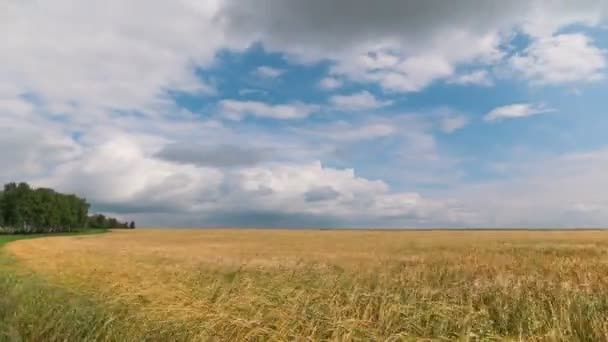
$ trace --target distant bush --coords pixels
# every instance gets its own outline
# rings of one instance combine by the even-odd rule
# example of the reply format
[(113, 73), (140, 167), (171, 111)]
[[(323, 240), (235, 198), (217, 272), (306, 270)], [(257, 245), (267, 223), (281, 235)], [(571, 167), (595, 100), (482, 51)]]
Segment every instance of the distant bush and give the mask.
[[(111, 217), (107, 217), (102, 214), (96, 214), (89, 217), (87, 227), (91, 228), (110, 229), (132, 229), (135, 227), (132, 221), (130, 225), (128, 222), (121, 222), (116, 219)], [(132, 223), (133, 227), (130, 227)]]

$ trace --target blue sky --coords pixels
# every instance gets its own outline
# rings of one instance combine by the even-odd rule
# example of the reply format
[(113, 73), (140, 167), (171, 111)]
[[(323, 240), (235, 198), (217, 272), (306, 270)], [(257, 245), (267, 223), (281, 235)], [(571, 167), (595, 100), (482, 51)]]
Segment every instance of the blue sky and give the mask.
[(0, 154), (6, 165), (0, 172), (0, 181), (24, 181), (86, 196), (96, 211), (138, 221), (141, 226), (386, 227), (592, 227), (608, 225), (608, 199), (604, 194), (608, 181), (608, 149), (606, 109), (608, 41), (608, 4), (596, 1), (514, 1), (502, 4), (474, 0), (446, 1), (352, 1), (218, 0), (74, 2), (62, 0), (47, 4), (33, 1), (11, 2), (0, 5), (0, 43), (5, 51), (0, 58)]

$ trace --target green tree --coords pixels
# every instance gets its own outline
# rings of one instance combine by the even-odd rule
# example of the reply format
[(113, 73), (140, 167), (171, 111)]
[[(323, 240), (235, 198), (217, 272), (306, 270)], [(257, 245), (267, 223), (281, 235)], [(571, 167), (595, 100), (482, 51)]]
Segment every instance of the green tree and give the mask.
[(85, 199), (72, 195), (61, 194), (51, 189), (43, 188), (33, 189), (26, 183), (10, 183), (5, 185), (0, 195), (0, 226), (9, 228), (13, 231), (23, 233), (65, 232), (85, 227), (87, 222), (89, 206)]

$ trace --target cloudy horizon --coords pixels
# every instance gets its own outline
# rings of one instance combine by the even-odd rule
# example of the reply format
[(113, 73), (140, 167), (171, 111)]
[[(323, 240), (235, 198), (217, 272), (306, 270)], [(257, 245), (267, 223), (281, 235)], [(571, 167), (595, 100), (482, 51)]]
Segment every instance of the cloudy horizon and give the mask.
[(87, 1), (59, 0), (51, 2), (9, 0), (0, 4), (0, 154), (0, 182), (23, 181), (87, 197), (94, 211), (138, 222), (138, 226), (191, 227), (215, 226), (392, 228), (401, 227), (539, 227), (608, 227), (608, 117), (606, 111), (608, 40), (608, 1), (529, 1), (491, 2), (478, 0), (438, 1), (382, 0), (372, 3), (361, 0), (265, 0)]

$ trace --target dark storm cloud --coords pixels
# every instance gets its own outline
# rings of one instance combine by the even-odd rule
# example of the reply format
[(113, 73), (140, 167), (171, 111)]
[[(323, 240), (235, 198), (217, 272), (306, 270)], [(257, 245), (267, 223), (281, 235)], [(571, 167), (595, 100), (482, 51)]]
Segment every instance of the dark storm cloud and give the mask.
[(567, 16), (576, 16), (580, 13), (596, 12), (605, 14), (608, 6), (605, 2), (597, 1), (526, 1), (522, 0), (506, 1), (465, 0), (456, 1), (434, 0), (380, 0), (376, 1), (360, 0), (310, 0), (306, 1), (292, 0), (237, 0), (228, 2), (224, 7), (221, 16), (231, 30), (240, 33), (253, 33), (266, 38), (280, 46), (296, 43), (299, 49), (312, 46), (323, 48), (347, 47), (367, 40), (372, 42), (376, 39), (398, 39), (416, 44), (422, 44), (437, 37), (437, 33), (447, 30), (459, 30), (481, 34), (518, 22), (527, 14), (541, 13), (551, 20)]
[(132, 201), (127, 203), (105, 202), (98, 202), (100, 203), (93, 202), (91, 205), (91, 212), (98, 213), (131, 214), (147, 213), (170, 214), (180, 213), (183, 209), (178, 206), (167, 203), (158, 202), (150, 203), (141, 203)]
[(304, 195), (307, 202), (316, 202), (332, 200), (337, 198), (341, 195), (336, 190), (329, 186), (324, 186), (326, 187), (321, 187), (315, 188), (305, 193)]
[(295, 213), (286, 213), (274, 211), (244, 211), (240, 212), (215, 213), (206, 219), (207, 226), (238, 227), (281, 228), (303, 228), (326, 227), (331, 227), (339, 225), (340, 219), (326, 215), (315, 215)]

